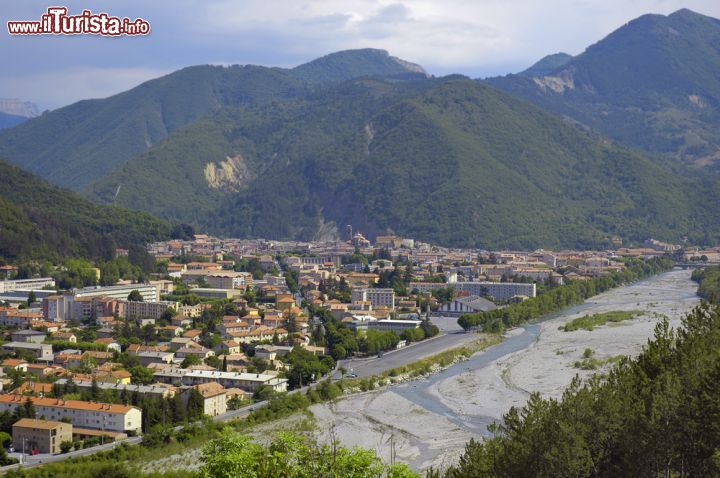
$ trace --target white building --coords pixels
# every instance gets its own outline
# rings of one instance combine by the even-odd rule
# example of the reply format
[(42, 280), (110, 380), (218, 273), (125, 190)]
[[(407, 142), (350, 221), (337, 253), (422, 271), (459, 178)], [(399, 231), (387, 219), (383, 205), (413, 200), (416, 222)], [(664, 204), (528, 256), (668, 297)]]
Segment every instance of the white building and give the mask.
[(75, 290), (75, 298), (92, 297), (107, 297), (117, 299), (126, 300), (132, 291), (137, 290), (140, 294), (145, 302), (158, 302), (157, 286), (149, 284), (129, 284), (127, 285), (120, 285), (100, 287), (88, 287)]
[(27, 400), (31, 400), (35, 408), (37, 416), (41, 416), (46, 419), (60, 421), (64, 418), (69, 419), (74, 426), (99, 430), (105, 430), (123, 433), (140, 433), (142, 425), (142, 413), (139, 408), (130, 406), (90, 402), (75, 400), (65, 400), (54, 398), (41, 398), (7, 394), (0, 396), (0, 411), (7, 411), (12, 412), (16, 408), (25, 404)]
[(449, 302), (442, 305), (439, 311), (441, 315), (458, 316), (469, 313), (476, 313), (488, 311), (497, 308), (493, 302), (475, 295), (456, 298)]
[(443, 283), (421, 282), (410, 282), (410, 290), (416, 289), (421, 293), (428, 293), (437, 289), (451, 287), (458, 291), (465, 291), (472, 295), (476, 295), (486, 297), (492, 297), (497, 300), (502, 301), (509, 300), (516, 296), (525, 296), (530, 298), (536, 296), (536, 285), (532, 283), (490, 282), (455, 282)]
[(159, 370), (155, 375), (155, 379), (163, 383), (167, 383), (178, 386), (191, 386), (205, 383), (216, 382), (226, 388), (240, 388), (247, 391), (252, 392), (263, 386), (268, 386), (278, 392), (282, 392), (287, 391), (287, 380), (282, 378), (278, 378), (272, 375), (249, 373), (212, 371), (202, 370), (192, 370), (176, 368), (174, 369)]
[(395, 309), (395, 293), (393, 289), (387, 288), (354, 288), (351, 292), (351, 302), (365, 302), (369, 301), (373, 307), (385, 306), (391, 309)]
[(7, 280), (0, 281), (0, 293), (19, 291), (26, 291), (43, 289), (45, 287), (55, 287), (55, 279), (48, 277), (43, 278)]

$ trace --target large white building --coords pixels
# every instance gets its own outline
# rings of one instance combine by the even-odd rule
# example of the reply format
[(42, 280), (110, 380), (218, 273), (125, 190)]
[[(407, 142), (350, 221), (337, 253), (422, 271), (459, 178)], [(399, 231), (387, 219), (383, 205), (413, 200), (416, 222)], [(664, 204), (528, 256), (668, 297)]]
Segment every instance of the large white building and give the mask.
[(383, 306), (391, 309), (395, 309), (395, 293), (393, 289), (387, 288), (353, 288), (351, 292), (351, 302), (364, 302), (368, 301), (375, 307)]
[(24, 397), (26, 396), (5, 394), (0, 396), (0, 411), (8, 411), (12, 413), (14, 409), (25, 404), (27, 400), (32, 400), (37, 415), (49, 420), (60, 421), (64, 418), (70, 419), (72, 426), (100, 430), (105, 430), (123, 433), (140, 433), (142, 425), (142, 413), (139, 408), (131, 406), (90, 402), (75, 400), (65, 400), (54, 398)]
[(109, 297), (109, 298), (126, 300), (132, 291), (137, 290), (140, 294), (145, 302), (158, 302), (157, 286), (149, 284), (129, 284), (127, 285), (121, 285), (98, 287), (88, 287), (76, 290), (74, 294), (76, 298), (93, 297)]
[(250, 373), (197, 370), (192, 370), (177, 368), (173, 369), (158, 370), (155, 375), (156, 380), (163, 383), (167, 383), (178, 386), (190, 386), (212, 382), (216, 382), (226, 388), (240, 388), (247, 391), (252, 392), (263, 386), (270, 386), (274, 391), (281, 392), (287, 391), (287, 379), (282, 378), (278, 378), (272, 375)]
[(43, 278), (7, 280), (0, 281), (0, 293), (19, 291), (41, 290), (45, 287), (55, 287), (55, 279), (48, 277)]
[(501, 301), (506, 301), (511, 299), (516, 296), (523, 296), (531, 298), (536, 296), (536, 285), (532, 283), (488, 282), (451, 282), (447, 283), (413, 282), (410, 283), (410, 291), (415, 289), (422, 293), (427, 293), (440, 288), (452, 287), (457, 291), (465, 291), (472, 295), (476, 295), (484, 297), (491, 297), (496, 300)]
[(471, 296), (460, 297), (456, 298), (440, 307), (439, 311), (441, 315), (458, 316), (469, 313), (476, 313), (490, 311), (498, 307), (491, 301), (475, 295), (469, 295)]

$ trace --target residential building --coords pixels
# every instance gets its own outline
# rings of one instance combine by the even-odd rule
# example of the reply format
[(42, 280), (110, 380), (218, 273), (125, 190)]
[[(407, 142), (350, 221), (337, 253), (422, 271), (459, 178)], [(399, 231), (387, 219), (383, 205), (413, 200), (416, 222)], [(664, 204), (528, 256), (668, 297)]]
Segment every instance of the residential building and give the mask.
[(55, 279), (48, 277), (42, 278), (25, 279), (9, 280), (4, 280), (0, 281), (0, 293), (19, 291), (23, 291), (38, 290), (47, 287), (55, 287)]
[(160, 319), (165, 312), (170, 308), (177, 310), (180, 305), (176, 302), (162, 301), (158, 302), (132, 301), (124, 301), (124, 317), (137, 319), (144, 318)]
[(373, 307), (383, 306), (387, 307), (391, 310), (395, 308), (395, 293), (393, 289), (387, 288), (353, 288), (351, 292), (351, 302), (364, 302), (369, 301)]
[(53, 353), (51, 344), (41, 344), (29, 342), (9, 342), (2, 345), (2, 350), (6, 352), (17, 352), (23, 350), (33, 353), (38, 360), (43, 361), (53, 361)]
[(208, 382), (185, 388), (181, 391), (181, 396), (186, 406), (192, 389), (197, 390), (203, 398), (203, 415), (216, 416), (227, 412), (227, 399), (225, 387), (216, 382)]
[(486, 297), (490, 297), (500, 301), (506, 301), (511, 299), (516, 296), (536, 297), (536, 285), (532, 283), (490, 282), (454, 282), (444, 283), (422, 282), (411, 282), (409, 287), (410, 291), (415, 289), (422, 293), (428, 293), (435, 289), (451, 287), (458, 291), (465, 291), (472, 295), (476, 295)]
[(99, 403), (74, 400), (65, 400), (54, 398), (47, 398), (25, 397), (14, 395), (0, 395), (0, 411), (8, 411), (12, 413), (14, 409), (25, 404), (27, 400), (31, 400), (36, 410), (37, 416), (43, 416), (52, 420), (60, 420), (67, 417), (74, 426), (102, 430), (121, 432), (140, 433), (142, 412), (136, 407), (114, 404)]
[(226, 372), (202, 370), (192, 370), (177, 368), (173, 369), (158, 370), (155, 375), (156, 380), (163, 383), (167, 383), (179, 386), (189, 386), (203, 383), (216, 382), (226, 388), (240, 388), (249, 392), (253, 392), (262, 386), (268, 386), (278, 392), (283, 392), (287, 390), (287, 379), (279, 378), (272, 375), (236, 372)]
[(44, 342), (46, 338), (47, 334), (43, 332), (34, 330), (20, 330), (12, 332), (11, 337), (12, 337), (12, 341), (17, 342), (40, 343)]
[(16, 450), (28, 453), (36, 450), (41, 453), (46, 453), (57, 454), (61, 452), (60, 445), (63, 442), (72, 442), (73, 425), (59, 421), (24, 418), (13, 424), (12, 429), (13, 446)]
[(159, 298), (156, 285), (146, 284), (129, 284), (125, 285), (121, 285), (98, 287), (88, 287), (75, 290), (75, 298), (100, 297), (107, 297), (117, 299), (126, 300), (132, 291), (137, 290), (140, 294), (145, 302), (157, 302)]

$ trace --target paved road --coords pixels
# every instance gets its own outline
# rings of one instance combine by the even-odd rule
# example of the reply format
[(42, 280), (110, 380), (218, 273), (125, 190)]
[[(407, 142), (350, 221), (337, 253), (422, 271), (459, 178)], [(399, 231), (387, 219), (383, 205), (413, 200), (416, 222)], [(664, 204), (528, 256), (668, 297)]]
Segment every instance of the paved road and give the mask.
[[(340, 360), (337, 367), (344, 367), (361, 377), (379, 374), (387, 370), (414, 362), (421, 359), (441, 352), (445, 350), (461, 346), (477, 338), (474, 333), (466, 333), (456, 324), (456, 318), (444, 317), (432, 317), (431, 320), (441, 329), (441, 334), (431, 339), (416, 343), (402, 349), (386, 352), (382, 358), (375, 357), (366, 359)], [(26, 456), (23, 464), (18, 464), (0, 468), (0, 473), (22, 466), (31, 467), (53, 462), (61, 461), (74, 457), (83, 456), (111, 449), (121, 443), (132, 445), (142, 443), (142, 437), (132, 437), (120, 442), (113, 442), (89, 448), (58, 455), (45, 454), (33, 456)], [(253, 410), (261, 407), (268, 402), (259, 402), (213, 417), (216, 421), (226, 421), (246, 417)], [(294, 390), (288, 393), (304, 393), (311, 385)], [(340, 379), (340, 374), (336, 371), (333, 375), (332, 379)], [(19, 458), (20, 453), (15, 453), (11, 456)], [(176, 431), (184, 427), (182, 425), (175, 427)]]
[[(360, 377), (364, 377), (379, 374), (387, 370), (408, 364), (449, 349), (459, 347), (478, 338), (476, 334), (455, 331), (437, 336), (431, 339), (397, 350), (385, 353), (382, 358), (375, 357), (366, 359), (341, 360), (340, 366)], [(339, 378), (338, 372), (333, 378)]]

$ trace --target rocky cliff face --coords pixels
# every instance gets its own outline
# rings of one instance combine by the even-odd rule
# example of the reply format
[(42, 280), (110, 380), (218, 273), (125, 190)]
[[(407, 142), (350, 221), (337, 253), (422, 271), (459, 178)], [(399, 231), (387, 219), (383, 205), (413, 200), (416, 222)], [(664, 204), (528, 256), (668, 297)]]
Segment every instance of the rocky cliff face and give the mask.
[(17, 99), (0, 98), (0, 112), (5, 114), (30, 118), (39, 116), (39, 112), (37, 107), (34, 103)]

